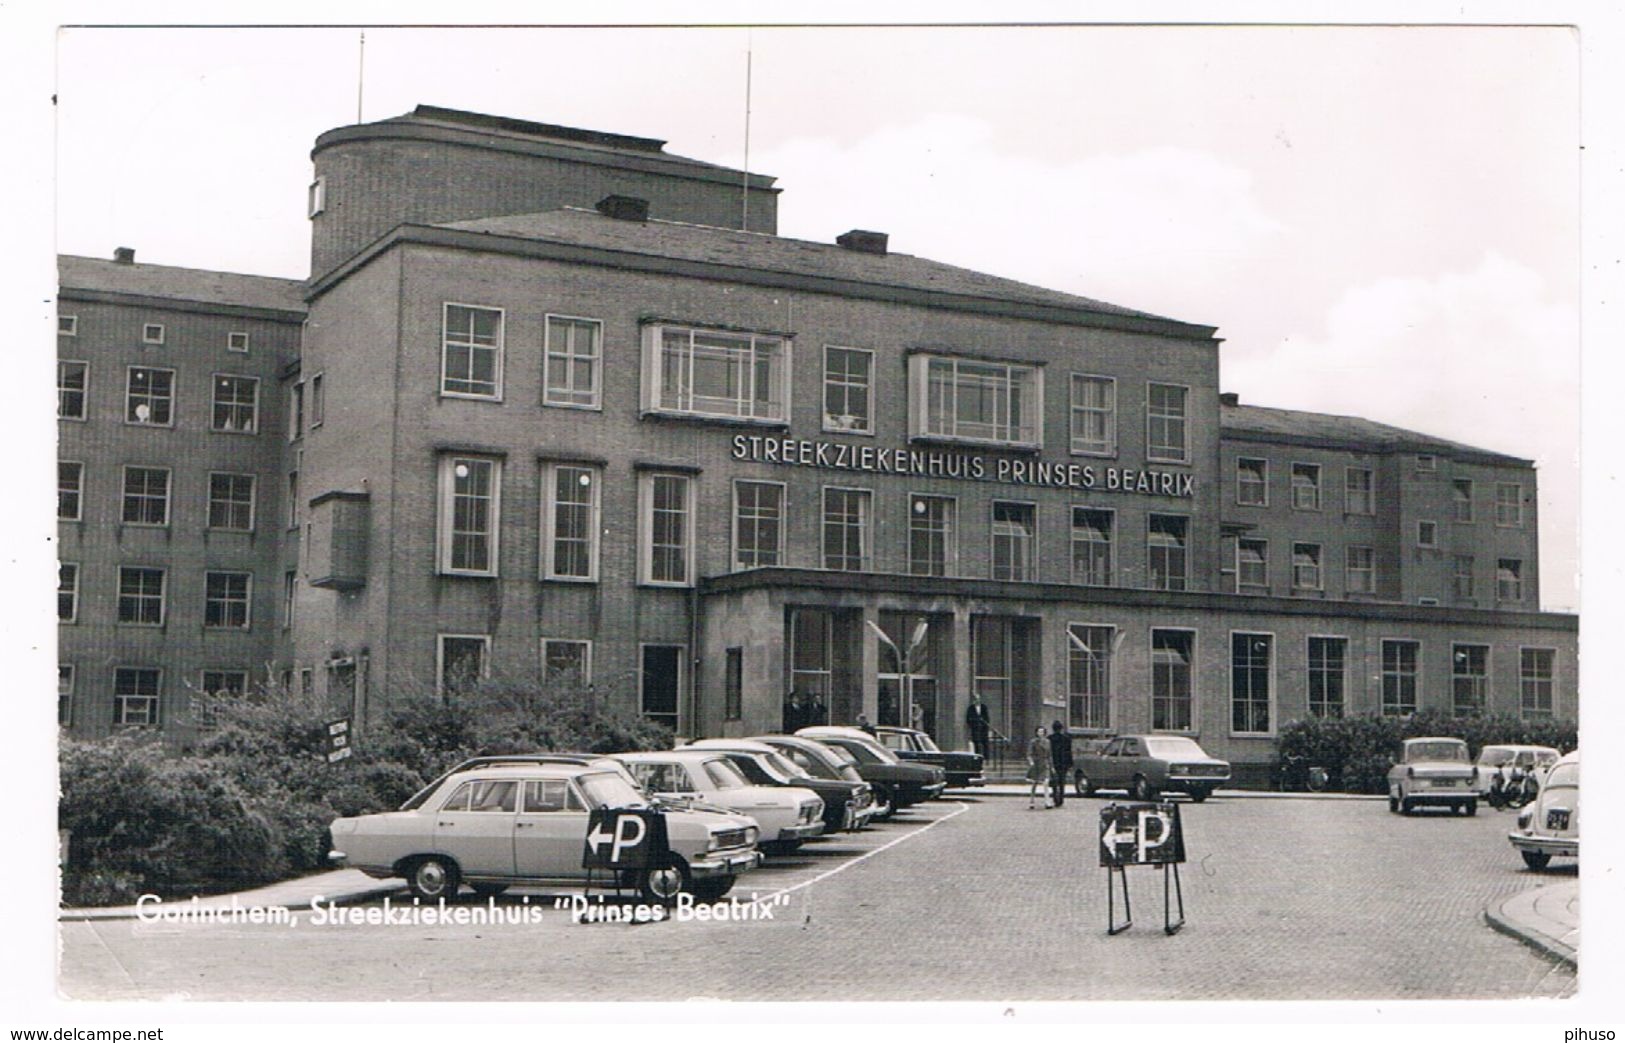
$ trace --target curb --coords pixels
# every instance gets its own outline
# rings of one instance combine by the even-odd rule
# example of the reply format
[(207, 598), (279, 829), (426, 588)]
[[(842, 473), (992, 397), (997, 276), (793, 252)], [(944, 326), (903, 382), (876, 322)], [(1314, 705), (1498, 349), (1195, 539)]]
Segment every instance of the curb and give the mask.
[(1523, 897), (1522, 892), (1492, 903), (1484, 909), (1484, 919), (1491, 928), (1532, 948), (1546, 957), (1577, 970), (1578, 953), (1575, 949), (1539, 931), (1522, 926), (1518, 921), (1505, 913), (1505, 906)]
[[(143, 919), (132, 905), (106, 908), (65, 908), (58, 911), (58, 923), (109, 921), (131, 921)], [(374, 886), (321, 895), (325, 904), (347, 906), (394, 894), (404, 889), (405, 883), (382, 881)], [(186, 899), (165, 903), (172, 908), (180, 908), (184, 902), (188, 911), (194, 908), (203, 916), (211, 909), (228, 910), (232, 908), (231, 899), (240, 899), (243, 893), (211, 896), (194, 907)], [(284, 905), (293, 910), (308, 908), (310, 900), (317, 896), (313, 892), (301, 902), (289, 903), (265, 902), (239, 905), (241, 909), (264, 908), (273, 905)]]
[[(1379, 802), (1386, 799), (1385, 795), (1335, 793), (1327, 792), (1282, 792), (1262, 790), (1234, 789), (1219, 789), (1211, 797), (1218, 800), (1236, 799), (1334, 800)], [(1022, 797), (1027, 795), (1027, 784), (1024, 780), (1021, 784), (996, 782), (984, 787), (973, 787), (946, 790), (943, 796), (964, 797), (988, 796), (993, 797)], [(1099, 795), (1083, 798), (1068, 790), (1067, 799), (1127, 799)]]

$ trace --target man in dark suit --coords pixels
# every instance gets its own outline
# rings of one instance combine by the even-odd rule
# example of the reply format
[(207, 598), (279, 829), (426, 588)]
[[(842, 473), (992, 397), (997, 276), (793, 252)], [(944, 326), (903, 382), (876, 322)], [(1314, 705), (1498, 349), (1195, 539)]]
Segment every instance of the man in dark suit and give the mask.
[(967, 709), (965, 719), (974, 750), (986, 760), (989, 756), (988, 744), (990, 725), (990, 719), (988, 709), (981, 699), (980, 695), (976, 693)]
[(1049, 738), (1051, 762), (1051, 781), (1053, 788), (1053, 800), (1056, 807), (1062, 806), (1065, 798), (1065, 785), (1074, 765), (1071, 738), (1060, 720), (1054, 720)]

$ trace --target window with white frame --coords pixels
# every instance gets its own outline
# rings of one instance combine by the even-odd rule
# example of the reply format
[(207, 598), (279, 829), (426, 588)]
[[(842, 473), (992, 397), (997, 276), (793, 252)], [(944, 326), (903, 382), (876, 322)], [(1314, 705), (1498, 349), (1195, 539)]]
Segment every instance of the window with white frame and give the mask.
[(58, 519), (76, 521), (81, 519), (83, 507), (83, 463), (68, 461), (58, 461)]
[(1268, 506), (1268, 463), (1267, 459), (1239, 457), (1237, 461), (1236, 476), (1236, 501), (1237, 505), (1258, 506)]
[(119, 586), (117, 615), (118, 623), (154, 626), (162, 625), (164, 621), (166, 572), (159, 568), (125, 566), (119, 569)]
[(643, 404), (645, 411), (724, 419), (781, 423), (789, 421), (789, 341), (781, 336), (653, 324), (645, 326)]
[(440, 392), (444, 396), (499, 399), (501, 394), (504, 312), (500, 309), (453, 303), (443, 304), (442, 368)]
[(308, 186), (307, 199), (307, 218), (313, 218), (325, 211), (326, 177), (318, 177)]
[(246, 572), (206, 571), (205, 576), (205, 603), (204, 626), (210, 628), (246, 629), (250, 626), (251, 574)]
[(1293, 567), (1292, 578), (1293, 588), (1297, 590), (1322, 590), (1321, 545), (1312, 543), (1293, 543)]
[(871, 495), (870, 490), (826, 487), (823, 492), (822, 529), (823, 543), (822, 564), (825, 569), (848, 571), (867, 571), (870, 564)]
[(921, 353), (909, 356), (911, 437), (941, 439), (1023, 447), (1042, 447), (1042, 369), (1032, 366)]
[(244, 331), (230, 331), (227, 336), (227, 350), (232, 352), (245, 353), (249, 352), (249, 333)]
[(1158, 731), (1184, 731), (1192, 728), (1194, 695), (1192, 667), (1194, 660), (1195, 632), (1189, 630), (1154, 628), (1151, 632), (1152, 690), (1152, 729)]
[(1345, 471), (1345, 512), (1354, 515), (1373, 515), (1375, 511), (1374, 473), (1370, 468), (1348, 467)]
[(121, 520), (124, 524), (139, 525), (164, 526), (169, 524), (170, 471), (162, 468), (127, 466), (123, 472), (124, 481)]
[(1431, 520), (1419, 520), (1417, 524), (1417, 546), (1425, 548), (1434, 548), (1438, 547), (1437, 530), (1437, 523)]
[(161, 671), (156, 668), (116, 667), (114, 682), (114, 725), (122, 727), (141, 727), (158, 725), (159, 721)]
[(287, 507), (286, 528), (291, 529), (297, 529), (300, 523), (300, 491), (299, 470), (289, 472), (287, 480)]
[(79, 567), (77, 563), (59, 562), (58, 611), (58, 618), (60, 623), (73, 623), (77, 621), (77, 616), (79, 597)]
[(438, 636), (437, 659), (438, 692), (443, 698), (468, 692), (489, 674), (488, 654), (490, 638), (486, 635), (442, 634)]
[(76, 668), (71, 664), (59, 664), (58, 705), (58, 722), (60, 726), (71, 726)]
[(596, 320), (549, 314), (546, 318), (543, 405), (595, 408), (600, 406), (601, 384), (602, 323)]
[(1188, 389), (1184, 386), (1152, 382), (1147, 384), (1147, 433), (1146, 456), (1148, 460), (1183, 462), (1189, 459), (1187, 412)]
[[(290, 628), (294, 625), (297, 601), (297, 589), (298, 583), (296, 570), (288, 570), (284, 573), (283, 594), (282, 627)], [(283, 687), (287, 687), (286, 681)]]
[(1072, 579), (1075, 584), (1091, 586), (1112, 586), (1115, 578), (1115, 560), (1114, 550), (1115, 516), (1111, 510), (1073, 506), (1072, 511)]
[(550, 683), (571, 685), (583, 687), (592, 683), (591, 651), (592, 643), (586, 640), (544, 638), (542, 642), (542, 657), (544, 680)]
[(1372, 594), (1376, 593), (1376, 578), (1375, 549), (1370, 546), (1351, 545), (1346, 548), (1345, 555), (1346, 566), (1345, 577), (1345, 588), (1347, 593)]
[(1489, 677), (1489, 646), (1480, 644), (1458, 644), (1452, 646), (1452, 701), (1453, 713), (1455, 717), (1475, 716), (1483, 713), (1487, 707), (1487, 696)]
[(1188, 578), (1188, 534), (1189, 520), (1186, 516), (1151, 514), (1147, 516), (1147, 549), (1149, 590), (1185, 590)]
[(598, 579), (598, 563), (601, 472), (597, 466), (584, 463), (564, 462), (547, 462), (542, 467), (543, 575), (549, 579), (592, 581)]
[(325, 420), (325, 373), (318, 373), (311, 377), (309, 390), (310, 400), (309, 406), (310, 412), (310, 420), (309, 425), (312, 430), (322, 425)]
[(162, 345), (165, 341), (165, 328), (163, 324), (155, 323), (143, 324), (142, 343), (149, 345)]
[(64, 361), (57, 362), (58, 417), (62, 419), (82, 420), (86, 418), (89, 363), (80, 361)]
[(1117, 450), (1116, 407), (1116, 382), (1114, 378), (1081, 374), (1071, 374), (1071, 450), (1073, 454), (1107, 456), (1114, 456)]
[(1523, 523), (1523, 496), (1521, 483), (1499, 482), (1496, 485), (1496, 525), (1502, 527), (1521, 527)]
[(1116, 628), (1111, 626), (1080, 624), (1069, 624), (1068, 725), (1073, 728), (1104, 731), (1111, 728), (1110, 700), (1111, 696), (1112, 658), (1116, 642)]
[(64, 336), (77, 336), (77, 315), (58, 315), (58, 334)]
[(944, 496), (912, 495), (910, 499), (909, 524), (909, 570), (912, 575), (945, 576), (952, 574), (957, 558), (955, 532), (957, 504), (954, 498)]
[(1342, 637), (1310, 636), (1308, 640), (1307, 658), (1308, 672), (1308, 707), (1310, 716), (1320, 718), (1340, 718), (1344, 716), (1347, 654), (1347, 639)]
[(1236, 545), (1236, 580), (1238, 593), (1256, 595), (1269, 593), (1268, 564), (1268, 542), (1262, 539), (1238, 538)]
[(992, 569), (991, 578), (996, 580), (1031, 581), (1036, 579), (1036, 508), (1035, 504), (994, 501), (991, 506)]
[(138, 425), (169, 426), (173, 419), (172, 411), (174, 395), (175, 370), (147, 367), (128, 367), (127, 375), (126, 412), (125, 423)]
[(1381, 642), (1382, 670), (1381, 676), (1382, 694), (1382, 713), (1387, 716), (1402, 716), (1414, 714), (1418, 709), (1417, 697), (1419, 673), (1419, 642), (1403, 639), (1386, 639)]
[(1553, 703), (1556, 649), (1544, 648), (1521, 648), (1520, 653), (1520, 708), (1524, 717), (1550, 717), (1554, 711)]
[(658, 585), (686, 586), (692, 584), (694, 567), (693, 480), (691, 476), (677, 473), (647, 472), (640, 476), (639, 495), (642, 538), (640, 542), (640, 582)]
[(439, 467), (439, 502), (437, 570), (444, 575), (496, 576), (498, 567), (501, 461), (489, 457), (455, 454), (441, 456)]
[(1503, 602), (1519, 602), (1523, 600), (1523, 576), (1522, 561), (1518, 559), (1500, 558), (1497, 562), (1497, 600)]
[(779, 483), (739, 480), (734, 483), (734, 543), (735, 568), (743, 569), (782, 565), (783, 557), (785, 487)]
[(1452, 575), (1454, 596), (1459, 600), (1472, 600), (1475, 596), (1474, 557), (1470, 555), (1455, 555), (1453, 559), (1453, 570)]
[(1471, 523), (1474, 519), (1473, 491), (1474, 483), (1469, 479), (1458, 479), (1452, 479), (1453, 520), (1459, 523)]
[(1305, 463), (1292, 463), (1291, 468), (1291, 484), (1294, 510), (1319, 511), (1321, 504), (1321, 465)]
[(824, 349), (823, 430), (835, 432), (874, 434), (874, 351), (866, 349), (826, 345)]
[(1265, 633), (1232, 633), (1231, 638), (1231, 732), (1246, 734), (1268, 734), (1271, 730), (1271, 701), (1273, 636)]
[(211, 430), (222, 432), (245, 433), (255, 433), (257, 425), (258, 380), (250, 377), (216, 374), (213, 379), (213, 402)]
[(287, 435), (290, 442), (296, 441), (303, 437), (305, 420), (305, 385), (303, 381), (297, 381), (289, 386), (288, 413), (288, 426)]

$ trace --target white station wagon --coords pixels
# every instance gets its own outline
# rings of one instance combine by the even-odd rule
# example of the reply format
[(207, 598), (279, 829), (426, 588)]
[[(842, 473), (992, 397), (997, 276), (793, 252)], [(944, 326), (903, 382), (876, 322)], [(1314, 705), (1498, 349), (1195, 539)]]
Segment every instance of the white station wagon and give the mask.
[[(447, 775), (425, 798), (405, 810), (336, 819), (332, 824), (332, 864), (356, 868), (375, 878), (404, 877), (416, 897), (425, 901), (453, 900), (463, 882), (481, 896), (498, 895), (512, 884), (586, 883), (590, 873), (582, 865), (591, 809), (649, 807), (648, 799), (616, 771), (587, 764), (509, 764), (477, 767)], [(711, 902), (729, 892), (739, 874), (757, 868), (762, 857), (754, 846), (760, 831), (750, 819), (735, 815), (665, 809), (671, 860), (666, 866), (626, 873), (617, 883), (636, 888), (646, 901), (669, 903), (683, 890)]]
[(646, 792), (664, 803), (692, 801), (751, 817), (760, 828), (762, 849), (771, 852), (792, 850), (803, 841), (823, 832), (823, 801), (811, 790), (796, 786), (753, 786), (725, 754), (704, 750), (678, 750), (662, 752), (635, 752), (615, 755), (636, 777)]

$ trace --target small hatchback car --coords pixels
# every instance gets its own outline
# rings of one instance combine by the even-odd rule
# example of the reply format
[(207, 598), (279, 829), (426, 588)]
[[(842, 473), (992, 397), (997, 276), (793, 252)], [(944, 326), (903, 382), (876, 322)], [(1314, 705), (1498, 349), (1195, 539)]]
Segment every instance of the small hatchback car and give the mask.
[(1579, 777), (1578, 750), (1561, 757), (1548, 774), (1535, 802), (1520, 811), (1516, 829), (1508, 834), (1508, 839), (1531, 869), (1544, 869), (1553, 857), (1578, 857), (1579, 837)]
[(1476, 814), (1478, 793), (1473, 787), (1474, 770), (1465, 740), (1448, 737), (1417, 737), (1403, 740), (1398, 760), (1388, 773), (1389, 811), (1409, 815), (1415, 807), (1426, 805), (1443, 806), (1472, 815)]

